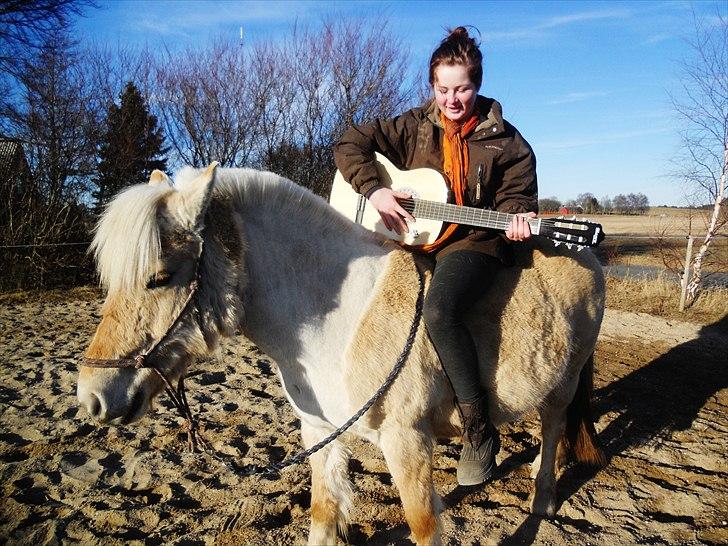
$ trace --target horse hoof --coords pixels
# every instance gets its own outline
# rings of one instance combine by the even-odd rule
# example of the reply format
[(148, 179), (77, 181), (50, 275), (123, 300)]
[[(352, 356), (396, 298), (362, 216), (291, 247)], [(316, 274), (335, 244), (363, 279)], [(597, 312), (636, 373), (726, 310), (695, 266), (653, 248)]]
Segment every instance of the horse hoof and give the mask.
[(543, 495), (545, 496), (538, 496), (534, 497), (531, 506), (531, 513), (537, 516), (552, 518), (556, 515), (556, 502), (553, 495), (549, 496)]

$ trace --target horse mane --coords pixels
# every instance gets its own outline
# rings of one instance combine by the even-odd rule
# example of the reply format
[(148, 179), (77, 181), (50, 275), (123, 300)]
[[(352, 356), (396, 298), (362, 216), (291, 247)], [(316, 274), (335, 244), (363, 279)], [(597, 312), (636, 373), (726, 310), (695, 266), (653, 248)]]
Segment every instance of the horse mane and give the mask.
[(311, 234), (311, 238), (321, 238), (327, 235), (333, 235), (338, 239), (343, 239), (355, 244), (358, 240), (365, 243), (374, 243), (381, 246), (387, 239), (355, 224), (334, 209), (321, 197), (286, 178), (271, 172), (242, 168), (237, 169), (218, 169), (216, 176), (216, 190), (228, 194), (233, 202), (239, 203), (247, 210), (268, 211), (285, 219), (306, 215), (306, 228)]
[[(197, 169), (187, 167), (176, 173), (174, 187), (164, 184), (144, 184), (132, 186), (116, 196), (106, 208), (97, 225), (90, 250), (95, 255), (101, 285), (110, 292), (144, 285), (151, 271), (157, 267), (162, 253), (158, 212), (160, 206), (172, 193), (183, 193), (199, 173)], [(307, 227), (314, 238), (330, 235), (339, 240), (359, 241), (381, 245), (385, 239), (354, 224), (330, 207), (325, 200), (291, 181), (274, 173), (246, 168), (216, 169), (212, 199), (229, 200), (234, 208), (237, 204), (245, 210), (254, 210), (284, 218), (306, 215)]]
[(102, 287), (111, 292), (145, 284), (150, 271), (156, 267), (161, 256), (160, 232), (157, 217), (158, 206), (175, 189), (165, 184), (139, 184), (131, 187), (121, 192), (109, 203), (96, 226), (94, 237), (89, 250), (94, 254)]

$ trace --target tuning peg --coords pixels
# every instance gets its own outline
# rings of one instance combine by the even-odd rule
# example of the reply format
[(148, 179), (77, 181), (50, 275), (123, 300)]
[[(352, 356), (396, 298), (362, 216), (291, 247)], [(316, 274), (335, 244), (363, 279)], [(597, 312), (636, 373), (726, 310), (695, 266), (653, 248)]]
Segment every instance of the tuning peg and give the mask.
[(567, 247), (567, 248), (571, 249), (573, 245), (572, 243), (565, 243)]
[(582, 245), (577, 245), (577, 252), (580, 252), (586, 247)]
[(553, 241), (555, 247), (557, 247), (562, 244), (560, 241)]

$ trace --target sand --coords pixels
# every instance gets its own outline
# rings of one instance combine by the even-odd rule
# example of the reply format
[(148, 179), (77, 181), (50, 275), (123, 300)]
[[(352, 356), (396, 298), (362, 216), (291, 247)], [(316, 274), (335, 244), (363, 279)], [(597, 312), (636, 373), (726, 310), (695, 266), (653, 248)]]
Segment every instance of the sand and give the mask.
[[(155, 412), (129, 427), (96, 427), (75, 403), (76, 360), (87, 344), (99, 319), (100, 301), (0, 304), (0, 540), (9, 544), (300, 544), (306, 541), (310, 495), (308, 465), (290, 467), (277, 478), (242, 476), (208, 455), (186, 453), (179, 420), (165, 396), (160, 399)], [(711, 328), (634, 313), (608, 311), (597, 349), (595, 405), (598, 431), (610, 460), (608, 466), (596, 473), (568, 468), (558, 483), (560, 505), (556, 519), (546, 521), (529, 515), (527, 498), (532, 486), (527, 465), (538, 449), (537, 420), (533, 419), (504, 428), (499, 473), (494, 482), (472, 492), (456, 487), (455, 473), (458, 445), (446, 443), (436, 447), (434, 476), (444, 503), (444, 544), (728, 544), (728, 411), (728, 336), (725, 321)], [(243, 337), (226, 341), (217, 357), (197, 364), (188, 382), (191, 403), (213, 448), (242, 464), (275, 462), (301, 449), (297, 418), (282, 395), (275, 374), (275, 364)], [(353, 437), (344, 437), (353, 452), (350, 468), (356, 491), (355, 510), (347, 541), (351, 544), (409, 544), (408, 532), (395, 488), (378, 449)]]

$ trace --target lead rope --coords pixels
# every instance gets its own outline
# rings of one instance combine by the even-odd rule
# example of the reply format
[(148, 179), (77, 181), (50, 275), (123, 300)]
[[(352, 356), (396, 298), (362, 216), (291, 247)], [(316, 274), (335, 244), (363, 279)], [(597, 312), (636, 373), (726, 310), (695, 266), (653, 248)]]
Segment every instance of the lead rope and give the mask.
[(424, 280), (422, 272), (416, 266), (419, 284), (418, 295), (415, 307), (415, 312), (408, 337), (402, 351), (393, 368), (384, 382), (363, 407), (341, 426), (328, 436), (313, 446), (285, 460), (265, 466), (252, 464), (241, 467), (235, 464), (228, 455), (224, 457), (210, 448), (209, 444), (201, 438), (195, 421), (192, 417), (184, 392), (184, 386), (181, 379), (178, 390), (173, 389), (167, 380), (160, 374), (165, 381), (169, 393), (183, 418), (187, 420), (188, 436), (188, 445), (196, 447), (200, 445), (205, 452), (237, 474), (244, 476), (262, 475), (275, 476), (280, 474), (282, 470), (292, 465), (300, 463), (336, 439), (356, 422), (384, 393), (391, 386), (403, 367), (410, 353), (414, 343), (421, 319), (424, 299)]

